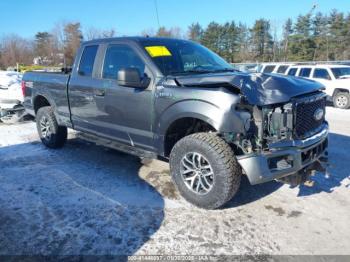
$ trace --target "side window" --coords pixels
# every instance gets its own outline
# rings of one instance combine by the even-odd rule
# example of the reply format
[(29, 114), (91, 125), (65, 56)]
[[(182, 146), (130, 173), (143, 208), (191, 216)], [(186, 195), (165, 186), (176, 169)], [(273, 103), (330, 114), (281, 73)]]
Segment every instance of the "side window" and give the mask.
[(290, 68), (288, 72), (288, 75), (293, 76), (295, 76), (297, 71), (297, 68)]
[(277, 69), (277, 73), (283, 74), (287, 71), (288, 67), (289, 66), (283, 65), (279, 66), (279, 68)]
[(135, 68), (139, 69), (141, 75), (143, 75), (145, 70), (145, 64), (136, 52), (130, 47), (126, 45), (117, 44), (115, 45), (110, 45), (107, 49), (104, 62), (103, 71), (103, 78), (112, 79), (117, 79), (117, 75), (119, 70), (125, 68)]
[(275, 68), (275, 66), (273, 65), (267, 65), (263, 70), (264, 73), (269, 73), (273, 72), (273, 71)]
[(327, 70), (322, 68), (316, 68), (314, 71), (313, 77), (316, 78), (322, 79), (331, 80), (331, 78)]
[(310, 77), (311, 69), (312, 68), (301, 68), (299, 74), (300, 77)]
[(86, 46), (83, 51), (79, 66), (79, 70), (78, 71), (79, 75), (86, 76), (92, 76), (93, 69), (95, 58), (97, 53), (98, 47), (97, 45), (92, 45), (94, 46)]

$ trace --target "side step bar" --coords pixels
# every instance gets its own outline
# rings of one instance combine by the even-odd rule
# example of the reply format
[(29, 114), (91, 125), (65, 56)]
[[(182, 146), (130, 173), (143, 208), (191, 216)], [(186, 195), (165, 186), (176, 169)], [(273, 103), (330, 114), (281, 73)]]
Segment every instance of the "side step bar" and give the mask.
[(99, 137), (95, 135), (86, 133), (78, 132), (77, 134), (77, 138), (102, 146), (117, 150), (122, 152), (140, 157), (145, 158), (157, 159), (157, 155), (153, 152), (148, 151), (128, 145), (127, 145), (123, 143), (108, 139)]

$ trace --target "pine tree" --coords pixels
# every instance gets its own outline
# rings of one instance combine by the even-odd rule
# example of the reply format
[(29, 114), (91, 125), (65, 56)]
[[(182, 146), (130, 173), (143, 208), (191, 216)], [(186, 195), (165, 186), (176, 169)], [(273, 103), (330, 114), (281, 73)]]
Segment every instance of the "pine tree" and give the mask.
[(254, 55), (256, 60), (261, 61), (270, 61), (272, 58), (273, 41), (270, 32), (270, 23), (268, 20), (262, 19), (258, 19), (260, 20), (256, 20), (254, 25), (252, 29), (251, 30), (251, 44), (253, 48)]
[(222, 39), (222, 26), (219, 24), (215, 22), (211, 22), (206, 29), (203, 34), (203, 36), (201, 42), (203, 45), (215, 52), (221, 55), (222, 51), (222, 48), (220, 44)]
[(35, 55), (41, 58), (43, 63), (44, 62), (49, 65), (53, 55), (52, 44), (52, 35), (47, 32), (38, 32), (35, 36)]
[(202, 37), (203, 35), (203, 31), (204, 31), (202, 27), (199, 23), (192, 23), (188, 28), (188, 38), (193, 41), (200, 42), (201, 42)]
[(346, 48), (345, 39), (346, 31), (344, 15), (343, 13), (340, 13), (336, 10), (332, 10), (332, 11), (329, 17), (329, 49), (331, 50), (329, 54), (330, 58), (330, 59), (339, 60), (344, 59), (344, 53)]
[(237, 28), (237, 45), (238, 51), (237, 49), (238, 55), (236, 63), (237, 62), (241, 62), (250, 61), (251, 59), (251, 54), (250, 41), (249, 43), (250, 38), (250, 34), (249, 29), (245, 24), (239, 23), (238, 27)]
[(292, 61), (312, 61), (314, 57), (316, 46), (314, 39), (311, 35), (311, 14), (305, 15), (299, 15), (295, 24), (294, 29), (294, 34), (289, 37), (289, 41), (288, 54), (289, 54), (288, 59)]
[(299, 15), (296, 22), (295, 27), (295, 33), (302, 36), (306, 38), (310, 36), (311, 28), (311, 15), (309, 14), (305, 15)]
[(229, 62), (234, 62), (235, 60), (235, 56), (237, 52), (238, 47), (237, 40), (238, 31), (234, 22), (233, 20), (231, 23), (226, 23), (222, 26), (222, 30), (221, 47), (222, 51), (221, 52), (222, 56)]
[(313, 58), (314, 61), (321, 60), (327, 60), (326, 54), (327, 44), (327, 17), (325, 16), (320, 12), (318, 12), (315, 16), (312, 21), (312, 33), (315, 43), (316, 49), (315, 47)]

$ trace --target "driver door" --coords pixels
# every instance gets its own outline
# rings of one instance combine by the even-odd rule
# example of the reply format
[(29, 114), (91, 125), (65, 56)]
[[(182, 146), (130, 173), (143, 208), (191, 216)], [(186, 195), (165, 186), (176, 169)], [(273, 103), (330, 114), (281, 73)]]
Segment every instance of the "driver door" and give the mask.
[[(103, 107), (99, 109), (103, 111), (99, 120), (99, 125), (103, 127), (102, 131), (104, 136), (114, 139), (120, 140), (125, 143), (132, 146), (136, 145), (147, 150), (153, 150), (153, 144), (152, 122), (153, 116), (153, 95), (152, 91), (153, 83), (152, 74), (146, 65), (145, 61), (139, 52), (132, 46), (125, 43), (117, 43), (106, 46), (105, 55), (101, 70), (100, 84), (105, 91)], [(134, 68), (138, 69), (142, 77), (146, 75), (151, 78), (151, 82), (149, 86), (145, 88), (119, 86), (117, 81), (118, 71), (123, 68)]]

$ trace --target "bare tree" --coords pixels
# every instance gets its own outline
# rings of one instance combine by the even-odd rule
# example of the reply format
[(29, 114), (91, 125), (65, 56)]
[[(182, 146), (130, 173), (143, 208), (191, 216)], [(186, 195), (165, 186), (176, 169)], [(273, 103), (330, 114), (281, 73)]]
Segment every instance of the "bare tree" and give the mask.
[(185, 38), (185, 35), (180, 27), (172, 27), (170, 30), (171, 37), (178, 38)]
[(83, 40), (83, 36), (81, 30), (81, 26), (79, 22), (75, 23), (67, 23), (64, 28), (64, 51), (65, 61), (66, 65), (71, 65), (73, 64), (76, 52), (78, 49), (82, 40)]
[(149, 28), (144, 30), (141, 32), (142, 37), (143, 36), (147, 36), (152, 37), (156, 35), (154, 34), (156, 34), (154, 29), (153, 28)]
[(116, 34), (116, 30), (113, 28), (112, 28), (108, 30), (104, 30), (93, 27), (91, 27), (87, 29), (84, 34), (84, 39), (89, 40), (91, 40), (101, 38), (107, 38), (114, 37)]
[(192, 23), (188, 28), (188, 30), (187, 35), (189, 39), (193, 41), (200, 42), (203, 35), (204, 30), (203, 29), (201, 25), (197, 22), (198, 23)]
[(163, 26), (159, 28), (156, 34), (156, 36), (161, 37), (171, 37), (171, 31), (166, 28), (166, 27)]
[(52, 38), (52, 44), (51, 48), (52, 48), (51, 52), (54, 54), (53, 57), (53, 64), (63, 66), (65, 62), (64, 59), (64, 38), (65, 40), (64, 28), (67, 23), (62, 21), (55, 24), (55, 25), (51, 32)]
[(8, 35), (3, 37), (0, 41), (1, 42), (0, 46), (1, 50), (1, 59), (0, 63), (3, 67), (14, 66), (18, 63), (21, 64), (32, 64), (34, 56), (33, 48), (33, 44), (32, 42), (14, 34)]
[(156, 36), (161, 37), (167, 37), (180, 38), (184, 38), (184, 34), (182, 32), (181, 28), (177, 27), (173, 27), (169, 29), (167, 29), (167, 28), (163, 26), (159, 28), (156, 34)]

